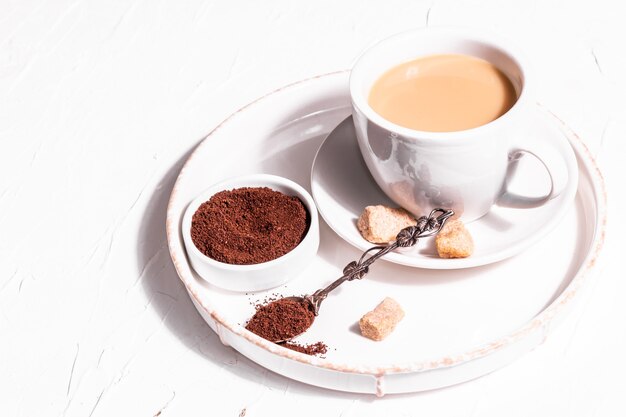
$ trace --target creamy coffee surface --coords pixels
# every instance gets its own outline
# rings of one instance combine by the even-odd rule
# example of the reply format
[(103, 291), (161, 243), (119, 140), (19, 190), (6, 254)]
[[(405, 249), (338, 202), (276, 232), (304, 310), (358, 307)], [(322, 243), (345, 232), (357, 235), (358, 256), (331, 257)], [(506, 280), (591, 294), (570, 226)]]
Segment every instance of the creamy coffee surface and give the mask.
[(382, 117), (398, 125), (416, 130), (438, 132), (450, 132), (470, 129), (489, 123), (507, 112), (517, 100), (516, 92), (510, 80), (496, 67), (486, 60), (465, 55), (447, 54), (427, 56), (403, 63), (388, 70), (374, 83), (369, 95), (369, 105)]

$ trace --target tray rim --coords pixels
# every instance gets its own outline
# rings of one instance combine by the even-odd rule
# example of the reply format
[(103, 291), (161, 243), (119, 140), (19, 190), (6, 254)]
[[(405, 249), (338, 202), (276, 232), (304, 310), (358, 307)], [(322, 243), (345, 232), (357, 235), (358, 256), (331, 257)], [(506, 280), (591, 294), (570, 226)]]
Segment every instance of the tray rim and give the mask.
[(604, 178), (590, 150), (581, 138), (561, 119), (548, 109), (548, 113), (554, 117), (565, 134), (588, 172), (595, 199), (596, 220), (593, 239), (583, 262), (566, 288), (547, 306), (531, 320), (516, 330), (497, 339), (453, 356), (449, 355), (430, 360), (411, 361), (391, 366), (372, 366), (337, 363), (323, 358), (314, 357), (281, 347), (262, 338), (227, 320), (198, 295), (198, 291), (194, 287), (195, 278), (186, 274), (181, 265), (180, 256), (185, 257), (184, 248), (180, 254), (175, 246), (175, 240), (180, 231), (173, 211), (178, 189), (188, 165), (211, 137), (240, 113), (275, 94), (298, 87), (317, 80), (349, 75), (349, 70), (340, 70), (303, 79), (280, 87), (252, 101), (231, 114), (210, 131), (194, 149), (183, 165), (174, 185), (168, 202), (166, 220), (166, 232), (169, 253), (180, 280), (185, 286), (187, 291), (194, 300), (214, 322), (216, 332), (222, 343), (226, 344), (224, 331), (226, 330), (271, 354), (307, 365), (339, 372), (369, 375), (379, 378), (384, 375), (400, 373), (422, 372), (461, 365), (485, 357), (503, 350), (528, 336), (537, 329), (547, 329), (565, 308), (570, 305), (578, 291), (587, 280), (598, 261), (605, 239), (607, 223), (607, 194)]

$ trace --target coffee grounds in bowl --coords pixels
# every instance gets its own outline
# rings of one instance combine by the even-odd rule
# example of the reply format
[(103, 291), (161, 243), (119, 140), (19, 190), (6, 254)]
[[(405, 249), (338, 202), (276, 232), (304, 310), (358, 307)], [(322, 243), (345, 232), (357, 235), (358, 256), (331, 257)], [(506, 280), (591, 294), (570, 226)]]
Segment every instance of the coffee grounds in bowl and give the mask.
[(266, 187), (246, 187), (218, 192), (198, 208), (192, 217), (191, 236), (194, 245), (205, 255), (220, 262), (241, 265), (262, 263), (273, 260), (293, 250), (302, 240), (308, 230), (310, 218), (305, 206), (298, 197), (286, 195)]

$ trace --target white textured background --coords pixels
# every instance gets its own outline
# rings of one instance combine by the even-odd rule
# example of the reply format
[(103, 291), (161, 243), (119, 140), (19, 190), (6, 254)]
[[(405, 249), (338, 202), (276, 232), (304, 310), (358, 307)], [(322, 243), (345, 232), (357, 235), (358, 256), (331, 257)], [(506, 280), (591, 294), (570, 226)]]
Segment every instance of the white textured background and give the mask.
[[(0, 416), (263, 416), (278, 415), (369, 416), (460, 415), (501, 416), (610, 416), (626, 414), (626, 281), (623, 255), (625, 228), (626, 96), (625, 10), (620, 1), (324, 1), (63, 1), (0, 0)], [(306, 77), (349, 67), (357, 54), (372, 41), (400, 30), (427, 25), (473, 25), (502, 33), (521, 45), (534, 63), (539, 83), (538, 98), (583, 137), (597, 157), (609, 187), (609, 235), (599, 271), (579, 306), (542, 346), (503, 369), (469, 383), (426, 393), (383, 397), (338, 393), (308, 386), (274, 375), (221, 344), (196, 312), (176, 276), (167, 251), (164, 230), (165, 207), (174, 180), (185, 156), (216, 124), (239, 107), (280, 86)]]

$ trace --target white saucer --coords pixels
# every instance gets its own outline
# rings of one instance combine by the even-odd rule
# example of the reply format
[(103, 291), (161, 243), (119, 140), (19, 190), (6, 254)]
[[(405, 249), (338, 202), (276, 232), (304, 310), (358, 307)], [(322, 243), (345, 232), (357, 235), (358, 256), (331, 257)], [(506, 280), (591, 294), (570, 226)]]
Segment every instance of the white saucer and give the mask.
[[(554, 158), (563, 164), (560, 168), (562, 190), (560, 194), (543, 206), (531, 209), (518, 209), (495, 206), (487, 215), (467, 225), (475, 241), (475, 254), (465, 259), (443, 259), (438, 257), (433, 242), (433, 238), (422, 240), (415, 247), (391, 253), (382, 258), (391, 262), (414, 267), (434, 269), (455, 269), (479, 266), (499, 261), (517, 254), (536, 242), (555, 227), (572, 205), (578, 184), (578, 168), (575, 155), (567, 138), (558, 127), (556, 119), (538, 107), (532, 121), (532, 133), (543, 139), (543, 143), (562, 158)], [(341, 238), (363, 251), (373, 246), (360, 235), (356, 225), (357, 219), (365, 206), (379, 204), (397, 207), (381, 190), (370, 175), (360, 153), (351, 116), (337, 126), (329, 135), (318, 150), (311, 172), (311, 190), (320, 213), (326, 222)], [(532, 191), (547, 182), (540, 175), (547, 175), (540, 167), (532, 166), (534, 161), (525, 161), (526, 166), (520, 166), (515, 178), (515, 187)]]

